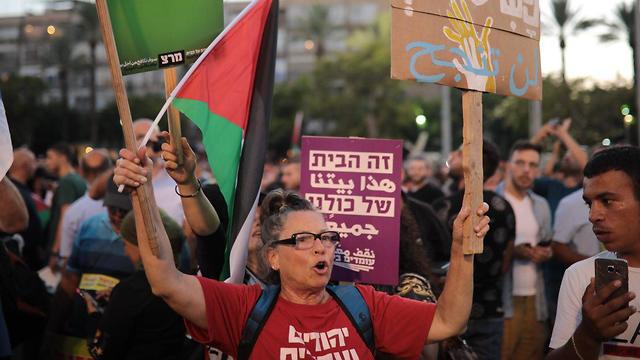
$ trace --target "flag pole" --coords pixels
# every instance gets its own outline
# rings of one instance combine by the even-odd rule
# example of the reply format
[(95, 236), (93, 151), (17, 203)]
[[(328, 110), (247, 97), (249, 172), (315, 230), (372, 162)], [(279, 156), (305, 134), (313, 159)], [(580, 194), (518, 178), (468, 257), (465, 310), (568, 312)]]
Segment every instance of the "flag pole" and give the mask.
[[(168, 126), (172, 145), (173, 145), (176, 153), (178, 165), (182, 165), (184, 160), (181, 142), (182, 132), (181, 134), (180, 112), (172, 104), (168, 111)], [(172, 67), (163, 70), (164, 75), (165, 95), (168, 99), (175, 88), (177, 83), (176, 67)]]
[[(136, 152), (136, 141), (133, 129), (132, 118), (122, 74), (120, 67), (119, 60), (106, 0), (96, 0), (96, 7), (105, 48), (117, 107), (122, 127), (125, 145), (128, 150)], [(154, 228), (152, 220), (152, 209), (149, 202), (151, 187), (150, 181), (136, 189), (137, 195), (132, 202), (136, 218), (142, 217), (152, 253), (157, 255), (158, 251), (156, 237), (155, 231), (147, 231)]]

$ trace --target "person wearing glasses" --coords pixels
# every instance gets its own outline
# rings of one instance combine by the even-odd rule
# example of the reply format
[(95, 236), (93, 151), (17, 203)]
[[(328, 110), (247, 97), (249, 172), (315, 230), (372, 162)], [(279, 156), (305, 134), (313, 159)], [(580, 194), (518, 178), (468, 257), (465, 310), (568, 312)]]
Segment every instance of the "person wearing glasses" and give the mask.
[[(471, 214), (468, 208), (462, 209), (454, 225), (450, 267), (446, 284), (437, 305), (407, 299), (378, 292), (369, 286), (354, 285), (369, 310), (374, 340), (374, 348), (370, 349), (348, 315), (327, 289), (333, 266), (335, 250), (340, 241), (339, 233), (329, 230), (323, 215), (306, 200), (294, 192), (274, 189), (264, 200), (261, 206), (261, 236), (264, 243), (262, 254), (270, 272), (268, 278), (279, 285), (279, 293), (246, 358), (255, 359), (373, 359), (375, 351), (390, 354), (396, 358), (413, 359), (418, 357), (425, 343), (437, 342), (458, 334), (464, 330), (471, 309), (473, 286), (473, 256), (462, 253), (462, 223)], [(155, 239), (149, 239), (144, 232), (138, 232), (138, 244), (145, 271), (153, 292), (184, 318), (187, 329), (193, 338), (202, 343), (214, 346), (237, 359), (245, 325), (263, 291), (259, 285), (230, 284), (181, 273), (175, 267), (170, 243), (164, 230), (154, 200), (151, 195), (152, 222)], [(143, 182), (149, 191), (154, 190), (140, 176), (149, 178), (151, 163), (140, 150), (137, 155), (123, 148), (115, 171), (114, 182), (136, 188)], [(482, 218), (474, 229), (479, 237), (483, 238), (489, 229), (488, 204), (483, 204), (476, 213)], [(138, 202), (137, 191), (132, 191), (133, 204)], [(136, 216), (137, 226), (144, 227), (140, 216)], [(191, 186), (198, 192), (199, 186), (195, 183)], [(141, 215), (138, 207), (134, 206), (137, 215)]]

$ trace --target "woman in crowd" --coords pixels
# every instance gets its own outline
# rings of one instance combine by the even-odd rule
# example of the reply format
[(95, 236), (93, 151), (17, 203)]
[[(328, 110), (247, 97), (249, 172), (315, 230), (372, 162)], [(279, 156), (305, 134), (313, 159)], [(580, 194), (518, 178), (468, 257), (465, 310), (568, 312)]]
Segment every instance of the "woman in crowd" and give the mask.
[[(145, 228), (141, 220), (141, 208), (135, 190), (132, 194), (138, 229), (138, 242), (146, 274), (154, 294), (160, 296), (179, 314), (185, 318), (188, 330), (196, 340), (215, 346), (237, 358), (256, 358), (328, 359), (333, 357), (371, 359), (376, 350), (400, 358), (417, 358), (425, 343), (436, 342), (463, 332), (470, 312), (472, 295), (473, 256), (462, 253), (462, 222), (471, 214), (468, 208), (463, 209), (454, 226), (451, 260), (447, 281), (437, 305), (409, 300), (375, 291), (369, 286), (355, 286), (368, 308), (374, 339), (374, 348), (367, 346), (353, 318), (345, 312), (344, 305), (327, 286), (331, 275), (335, 249), (340, 240), (339, 234), (328, 230), (323, 215), (304, 199), (292, 192), (274, 191), (267, 196), (261, 207), (263, 251), (271, 272), (270, 278), (279, 281), (279, 295), (251, 342), (248, 352), (240, 347), (248, 317), (264, 291), (257, 285), (234, 285), (180, 273), (175, 267), (170, 244), (162, 227), (153, 196), (149, 197), (153, 228)], [(132, 187), (145, 186), (144, 191), (152, 194), (149, 178), (151, 164), (142, 151), (137, 154), (123, 149), (115, 171), (114, 182)], [(484, 236), (488, 230), (487, 204), (483, 204), (477, 212), (481, 220), (474, 230), (480, 238)], [(190, 194), (197, 193), (200, 189), (198, 182), (180, 186)], [(163, 153), (164, 160), (171, 161), (170, 154)], [(154, 239), (146, 236), (150, 230), (155, 233)]]

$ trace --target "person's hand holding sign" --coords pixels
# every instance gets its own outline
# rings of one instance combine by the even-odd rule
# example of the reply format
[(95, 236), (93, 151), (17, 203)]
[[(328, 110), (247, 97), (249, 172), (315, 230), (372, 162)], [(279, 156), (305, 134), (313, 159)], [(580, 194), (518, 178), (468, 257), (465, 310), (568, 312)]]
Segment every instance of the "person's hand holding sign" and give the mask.
[(461, 0), (462, 10), (456, 0), (452, 0), (451, 4), (453, 13), (447, 9), (447, 14), (452, 25), (453, 29), (448, 27), (443, 27), (443, 32), (448, 39), (458, 44), (460, 49), (460, 55), (462, 58), (463, 64), (457, 59), (452, 60), (458, 71), (466, 76), (467, 83), (467, 87), (473, 90), (494, 92), (496, 88), (495, 76), (493, 74), (493, 65), (491, 61), (491, 49), (489, 43), (490, 28), (493, 24), (493, 19), (489, 16), (485, 21), (484, 27), (479, 37), (473, 25), (473, 20), (467, 4), (465, 0)]

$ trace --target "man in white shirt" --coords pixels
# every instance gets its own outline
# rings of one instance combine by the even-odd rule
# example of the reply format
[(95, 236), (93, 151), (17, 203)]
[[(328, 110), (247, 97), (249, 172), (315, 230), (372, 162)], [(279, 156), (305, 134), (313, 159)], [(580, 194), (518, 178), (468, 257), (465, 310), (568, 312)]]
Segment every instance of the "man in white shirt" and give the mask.
[[(102, 198), (91, 198), (89, 189), (84, 195), (72, 203), (62, 217), (60, 246), (59, 253), (60, 258), (66, 261), (71, 254), (73, 243), (83, 222), (87, 219), (101, 212), (107, 212), (107, 210), (103, 205)], [(104, 150), (100, 149), (96, 149), (84, 155), (81, 161), (80, 172), (82, 176), (87, 182), (90, 188), (99, 177), (108, 171), (112, 171), (112, 163), (108, 153)]]
[(503, 302), (505, 317), (501, 354), (503, 359), (542, 359), (547, 332), (545, 322), (548, 316), (548, 312), (544, 289), (543, 276), (539, 265), (551, 258), (551, 251), (548, 242), (551, 236), (551, 217), (548, 204), (545, 199), (535, 194), (531, 191), (540, 163), (540, 146), (521, 141), (514, 144), (507, 166), (507, 177), (504, 183), (500, 184), (495, 191), (507, 199), (514, 211), (516, 223), (516, 236), (514, 244), (514, 260), (512, 266), (505, 275), (503, 291)]
[[(565, 273), (560, 290), (556, 319), (550, 344), (551, 351), (546, 359), (605, 359), (609, 360), (618, 359), (640, 358), (640, 315), (637, 311), (639, 304), (635, 295), (640, 289), (640, 149), (636, 147), (622, 146), (607, 149), (595, 154), (584, 169), (584, 192), (583, 197), (589, 208), (589, 219), (593, 226), (593, 232), (607, 250), (595, 256), (575, 263)], [(617, 258), (627, 260), (629, 267), (629, 292), (607, 301), (610, 294), (620, 285), (619, 281), (612, 282), (595, 293), (595, 258)]]
[(600, 252), (600, 245), (592, 229), (592, 225), (589, 221), (589, 210), (583, 199), (583, 189), (579, 189), (562, 199), (559, 204), (555, 214), (554, 231), (552, 249), (555, 257), (568, 266), (576, 262), (595, 255)]

